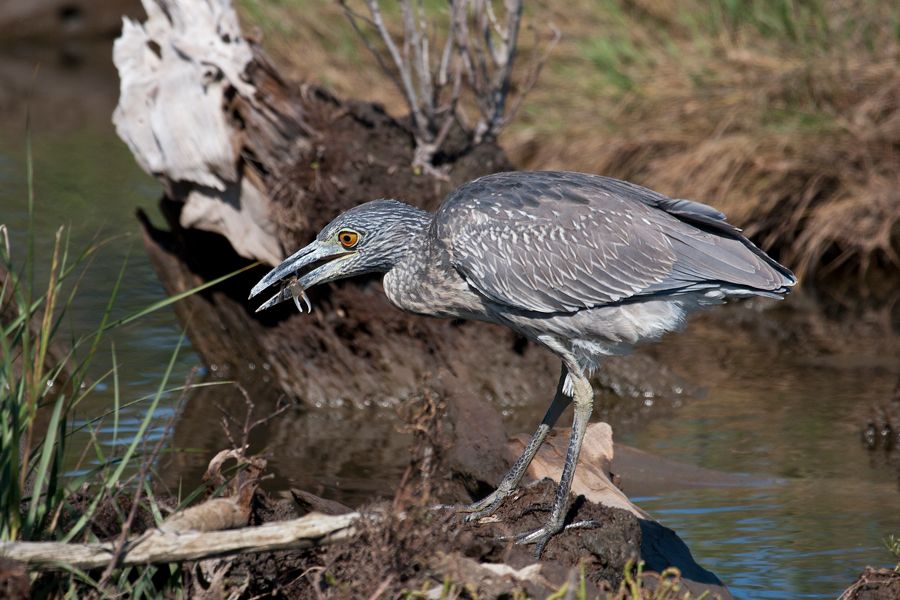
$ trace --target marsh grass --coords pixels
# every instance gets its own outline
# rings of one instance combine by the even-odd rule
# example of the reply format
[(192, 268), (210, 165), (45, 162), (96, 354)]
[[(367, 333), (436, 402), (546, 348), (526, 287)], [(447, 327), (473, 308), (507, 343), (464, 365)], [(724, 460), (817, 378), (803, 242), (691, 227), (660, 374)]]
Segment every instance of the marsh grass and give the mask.
[[(851, 272), (870, 282), (900, 266), (900, 84), (900, 7), (892, 1), (854, 2), (850, 0), (690, 0), (664, 3), (653, 0), (578, 0), (567, 2), (527, 2), (520, 44), (522, 70), (542, 50), (546, 24), (551, 23), (563, 34), (516, 120), (505, 131), (500, 141), (518, 168), (583, 170), (627, 179), (675, 196), (713, 203), (759, 242), (807, 279)], [(262, 28), (265, 45), (289, 75), (325, 83), (341, 96), (382, 102), (392, 114), (403, 114), (403, 101), (370, 62), (362, 47), (347, 36), (349, 29), (335, 3), (319, 0), (282, 0), (275, 4), (238, 0), (246, 25)]]
[(895, 562), (894, 571), (900, 573), (900, 536), (890, 534), (884, 541), (885, 546), (892, 556)]
[[(161, 520), (164, 512), (153, 492), (152, 474), (167, 435), (158, 435), (160, 402), (205, 384), (173, 384), (172, 375), (185, 337), (181, 336), (153, 393), (137, 398), (124, 397), (122, 381), (127, 377), (119, 364), (112, 335), (119, 328), (233, 276), (227, 275), (120, 317), (113, 317), (127, 270), (127, 257), (112, 283), (107, 303), (94, 330), (79, 336), (72, 335), (67, 318), (79, 301), (79, 288), (86, 272), (107, 241), (97, 241), (79, 250), (73, 250), (66, 227), (57, 229), (50, 257), (36, 256), (34, 177), (30, 135), (26, 134), (26, 163), (28, 227), (21, 247), (13, 247), (6, 225), (0, 225), (0, 475), (0, 541), (30, 540), (97, 541), (96, 521), (102, 511), (118, 534), (126, 535), (139, 512), (152, 522)], [(129, 590), (132, 597), (151, 597), (177, 573), (175, 567), (110, 568), (100, 576), (72, 570), (66, 578), (51, 578), (50, 586), (58, 595), (72, 595), (88, 586), (103, 596), (110, 585)], [(103, 414), (80, 420), (75, 418), (83, 402), (102, 385), (112, 389), (112, 406)], [(120, 413), (131, 407), (140, 407), (142, 415), (136, 431), (120, 432)], [(88, 441), (80, 448), (69, 447), (75, 435)], [(43, 261), (50, 265), (45, 279), (36, 275)], [(70, 456), (80, 457), (75, 469), (66, 468)], [(99, 439), (110, 436), (119, 443), (104, 446)], [(187, 503), (195, 494), (174, 503)]]

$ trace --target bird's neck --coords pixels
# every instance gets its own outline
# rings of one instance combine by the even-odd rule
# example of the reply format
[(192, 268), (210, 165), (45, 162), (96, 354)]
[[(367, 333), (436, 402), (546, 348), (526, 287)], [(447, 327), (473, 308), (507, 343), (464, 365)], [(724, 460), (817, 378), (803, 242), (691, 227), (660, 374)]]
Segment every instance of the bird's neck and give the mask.
[(401, 256), (386, 273), (383, 281), (385, 293), (392, 304), (406, 311), (430, 316), (476, 318), (483, 314), (482, 299), (472, 292), (468, 285), (449, 262), (449, 255), (441, 242), (433, 237), (431, 227), (433, 215), (420, 210), (421, 219), (415, 229), (408, 230), (409, 242)]
[(400, 220), (394, 223), (394, 247), (390, 253), (391, 263), (385, 271), (384, 284), (385, 292), (391, 302), (402, 309), (414, 312), (421, 312), (419, 298), (421, 290), (429, 288), (434, 251), (433, 242), (429, 233), (433, 217), (432, 213), (408, 206)]
[(387, 258), (381, 270), (386, 273), (399, 266), (417, 260), (424, 251), (428, 242), (428, 231), (433, 217), (432, 213), (407, 204), (402, 204), (400, 209), (392, 217), (392, 222), (390, 226), (390, 234), (385, 241), (386, 247), (381, 254)]

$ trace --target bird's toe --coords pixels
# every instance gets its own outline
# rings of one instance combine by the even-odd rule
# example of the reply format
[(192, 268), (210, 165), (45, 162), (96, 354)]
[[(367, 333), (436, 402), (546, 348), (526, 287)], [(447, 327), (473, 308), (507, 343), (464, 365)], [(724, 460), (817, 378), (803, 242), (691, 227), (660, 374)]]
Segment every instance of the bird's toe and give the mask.
[(465, 517), (465, 522), (473, 522), (492, 515), (495, 513), (509, 493), (498, 488), (489, 495), (482, 499), (459, 509), (460, 512), (467, 513)]
[(524, 533), (517, 535), (514, 539), (516, 544), (524, 544), (529, 545), (533, 544), (535, 546), (534, 553), (536, 559), (540, 559), (546, 545), (553, 536), (562, 531), (563, 527), (557, 527), (550, 524), (533, 531)]
[(566, 525), (550, 523), (536, 530), (517, 535), (513, 538), (516, 544), (535, 544), (535, 559), (540, 558), (547, 543), (556, 535), (564, 531), (572, 529), (587, 529), (596, 528), (602, 526), (599, 522), (592, 520), (582, 520)]

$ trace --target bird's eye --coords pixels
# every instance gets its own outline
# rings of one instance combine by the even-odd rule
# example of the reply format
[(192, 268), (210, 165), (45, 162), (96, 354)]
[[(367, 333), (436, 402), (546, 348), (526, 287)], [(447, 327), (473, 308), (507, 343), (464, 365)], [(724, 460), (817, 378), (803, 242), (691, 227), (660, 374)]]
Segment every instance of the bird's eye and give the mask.
[(355, 231), (347, 229), (343, 229), (338, 234), (338, 239), (340, 243), (345, 249), (349, 249), (355, 247), (359, 241), (359, 234)]

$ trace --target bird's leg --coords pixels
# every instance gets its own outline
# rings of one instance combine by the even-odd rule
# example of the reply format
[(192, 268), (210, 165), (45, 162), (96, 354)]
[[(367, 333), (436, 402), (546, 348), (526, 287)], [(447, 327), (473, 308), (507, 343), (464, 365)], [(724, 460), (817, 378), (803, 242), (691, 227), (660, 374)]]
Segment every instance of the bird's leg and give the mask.
[(568, 406), (571, 401), (570, 397), (563, 392), (568, 370), (563, 365), (555, 396), (542, 421), (532, 436), (522, 453), (501, 481), (495, 491), (482, 499), (461, 509), (462, 512), (467, 512), (466, 521), (473, 521), (493, 514), (499, 507), (503, 500), (507, 497), (516, 489), (537, 452), (561, 414)]
[(545, 525), (539, 529), (516, 537), (516, 542), (526, 544), (536, 544), (535, 555), (539, 558), (546, 544), (552, 536), (563, 530), (569, 494), (584, 436), (593, 407), (593, 393), (588, 379), (583, 375), (572, 370), (569, 375), (574, 389), (573, 397), (574, 403), (574, 420), (564, 465), (549, 519)]

